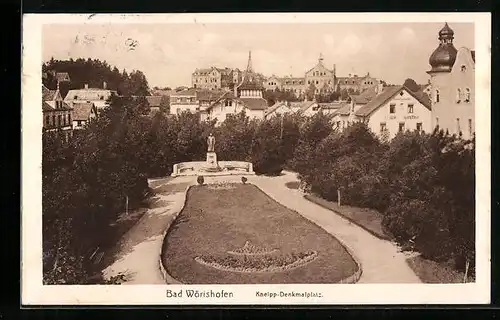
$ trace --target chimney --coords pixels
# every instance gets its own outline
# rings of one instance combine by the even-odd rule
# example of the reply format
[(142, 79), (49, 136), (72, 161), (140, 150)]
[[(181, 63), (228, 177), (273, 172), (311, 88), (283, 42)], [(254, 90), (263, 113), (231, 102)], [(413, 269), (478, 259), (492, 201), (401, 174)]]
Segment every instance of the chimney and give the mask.
[(105, 80), (103, 83), (103, 89), (107, 89), (107, 84)]
[(379, 94), (383, 91), (383, 84), (380, 82), (379, 82), (376, 88), (376, 93)]
[(85, 84), (84, 88), (87, 89), (88, 89), (88, 84)]

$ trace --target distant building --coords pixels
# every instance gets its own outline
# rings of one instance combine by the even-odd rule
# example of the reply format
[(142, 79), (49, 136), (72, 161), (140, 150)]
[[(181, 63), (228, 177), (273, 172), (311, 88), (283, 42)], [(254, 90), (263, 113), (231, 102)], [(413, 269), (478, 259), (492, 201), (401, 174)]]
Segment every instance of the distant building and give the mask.
[(192, 88), (173, 93), (170, 96), (170, 113), (177, 114), (184, 112), (188, 112), (195, 113), (200, 111), (200, 106), (196, 96), (196, 90)]
[(430, 81), (431, 85), (429, 89), (431, 91), (432, 109), (432, 128), (438, 127), (452, 134), (461, 135), (467, 139), (472, 138), (475, 131), (475, 52), (463, 47), (458, 50), (453, 46), (454, 32), (446, 22), (445, 25), (439, 32), (439, 44), (428, 60), (432, 68), (428, 73), (431, 77)]
[(71, 112), (72, 118), (72, 125), (74, 130), (82, 129), (90, 122), (97, 118), (97, 109), (93, 103), (89, 102), (83, 102), (81, 103), (74, 103), (73, 108)]
[(212, 120), (216, 119), (218, 124), (224, 121), (229, 114), (237, 114), (244, 111), (247, 116), (254, 119), (263, 119), (265, 111), (268, 107), (267, 101), (262, 97), (264, 88), (261, 77), (253, 71), (251, 57), (251, 53), (250, 51), (246, 71), (244, 72), (242, 81), (238, 85), (234, 87), (233, 91), (227, 91), (218, 99), (205, 110), (202, 111), (201, 120)]
[(305, 79), (304, 83), (306, 87), (305, 90), (307, 90), (310, 86), (314, 85), (315, 89), (315, 94), (317, 94), (329, 92), (333, 92), (335, 89), (335, 65), (333, 70), (328, 69), (323, 63), (323, 57), (321, 53), (316, 65), (305, 73)]
[(234, 85), (238, 84), (241, 80), (242, 75), (239, 69), (223, 68), (209, 67), (211, 68), (196, 69), (192, 74), (192, 87), (213, 90), (226, 89), (230, 89), (234, 88)]
[(273, 106), (269, 107), (265, 112), (264, 117), (265, 119), (269, 119), (275, 116), (278, 116), (286, 114), (293, 113), (294, 111), (290, 106), (290, 104), (286, 102), (276, 102)]
[(64, 100), (68, 105), (73, 106), (73, 104), (85, 102), (94, 104), (98, 112), (100, 112), (109, 105), (108, 99), (113, 95), (117, 95), (117, 92), (112, 90), (108, 90), (105, 81), (103, 84), (103, 88), (89, 88), (87, 83), (83, 89), (77, 89), (69, 90)]
[(72, 134), (72, 125), (71, 108), (63, 99), (59, 91), (59, 87), (55, 90), (50, 90), (42, 85), (42, 102), (43, 124), (43, 132), (59, 132), (64, 134), (66, 141), (68, 141)]
[(280, 88), (281, 90), (293, 93), (297, 98), (303, 97), (307, 88), (305, 85), (305, 80), (304, 78), (294, 77), (285, 77), (280, 79), (281, 86)]
[(264, 81), (264, 86), (266, 90), (272, 90), (281, 89), (281, 79), (274, 75), (273, 75)]

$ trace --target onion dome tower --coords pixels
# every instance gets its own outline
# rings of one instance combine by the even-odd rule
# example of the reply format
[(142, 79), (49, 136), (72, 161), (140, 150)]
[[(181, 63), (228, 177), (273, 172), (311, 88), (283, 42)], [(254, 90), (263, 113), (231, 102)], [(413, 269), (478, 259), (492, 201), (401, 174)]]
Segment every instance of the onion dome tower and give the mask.
[(455, 62), (457, 54), (457, 49), (453, 46), (454, 32), (445, 22), (445, 26), (439, 31), (439, 36), (438, 38), (440, 42), (438, 47), (434, 51), (431, 55), (429, 59), (429, 63), (432, 67), (429, 73), (440, 72), (450, 72)]

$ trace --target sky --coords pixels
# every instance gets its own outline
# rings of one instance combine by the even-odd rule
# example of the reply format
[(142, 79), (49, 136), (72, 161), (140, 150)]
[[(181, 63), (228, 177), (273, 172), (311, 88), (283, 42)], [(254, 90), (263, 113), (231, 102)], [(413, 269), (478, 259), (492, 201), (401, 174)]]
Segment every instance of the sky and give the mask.
[[(173, 24), (100, 24), (44, 25), (42, 39), (42, 60), (47, 61), (52, 57), (56, 59), (94, 58), (107, 61), (111, 65), (128, 71), (139, 70), (145, 73), (150, 86), (166, 87), (191, 86), (191, 73), (196, 69), (213, 66), (245, 69), (250, 49), (254, 71), (267, 75), (303, 77), (305, 72), (317, 64), (319, 55), (323, 55), (325, 66), (331, 69), (336, 65), (337, 77), (352, 74), (364, 75), (368, 72), (373, 76), (392, 84), (402, 84), (406, 78), (412, 78), (418, 83), (427, 83), (429, 77), (426, 73), (430, 68), (428, 61), (430, 55), (438, 44), (438, 32), (443, 27), (443, 23), (392, 23), (270, 24), (205, 24), (195, 23)], [(449, 23), (455, 34), (454, 44), (457, 49), (463, 46), (474, 49), (474, 25), (470, 23)]]

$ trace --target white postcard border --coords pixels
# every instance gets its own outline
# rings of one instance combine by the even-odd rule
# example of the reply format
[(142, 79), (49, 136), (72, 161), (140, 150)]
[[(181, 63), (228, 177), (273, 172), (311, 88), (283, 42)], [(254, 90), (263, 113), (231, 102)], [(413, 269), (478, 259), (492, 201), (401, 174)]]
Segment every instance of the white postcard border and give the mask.
[[(190, 305), (207, 304), (214, 305), (333, 304), (471, 304), (490, 303), (490, 201), (491, 197), (490, 174), (490, 147), (491, 117), (490, 113), (491, 45), (491, 17), (489, 13), (317, 13), (304, 14), (294, 13), (250, 14), (233, 13), (229, 14), (96, 14), (25, 14), (23, 23), (22, 72), (22, 217), (21, 231), (22, 247), (22, 303), (26, 305), (71, 305), (75, 304), (98, 305), (144, 304), (153, 305)], [(477, 137), (476, 152), (476, 201), (476, 284), (349, 284), (227, 285), (127, 285), (115, 286), (97, 285), (42, 286), (42, 270), (41, 159), (42, 149), (40, 135), (42, 131), (41, 94), (41, 31), (44, 24), (89, 23), (93, 24), (110, 23), (340, 23), (354, 21), (385, 23), (396, 22), (475, 22), (476, 78), (476, 113), (476, 133)], [(167, 288), (172, 290), (189, 289), (232, 292), (233, 296), (229, 298), (170, 298), (165, 297)], [(280, 297), (279, 292), (320, 292), (323, 297), (300, 298)], [(257, 297), (256, 292), (273, 292), (279, 294), (275, 298)]]

